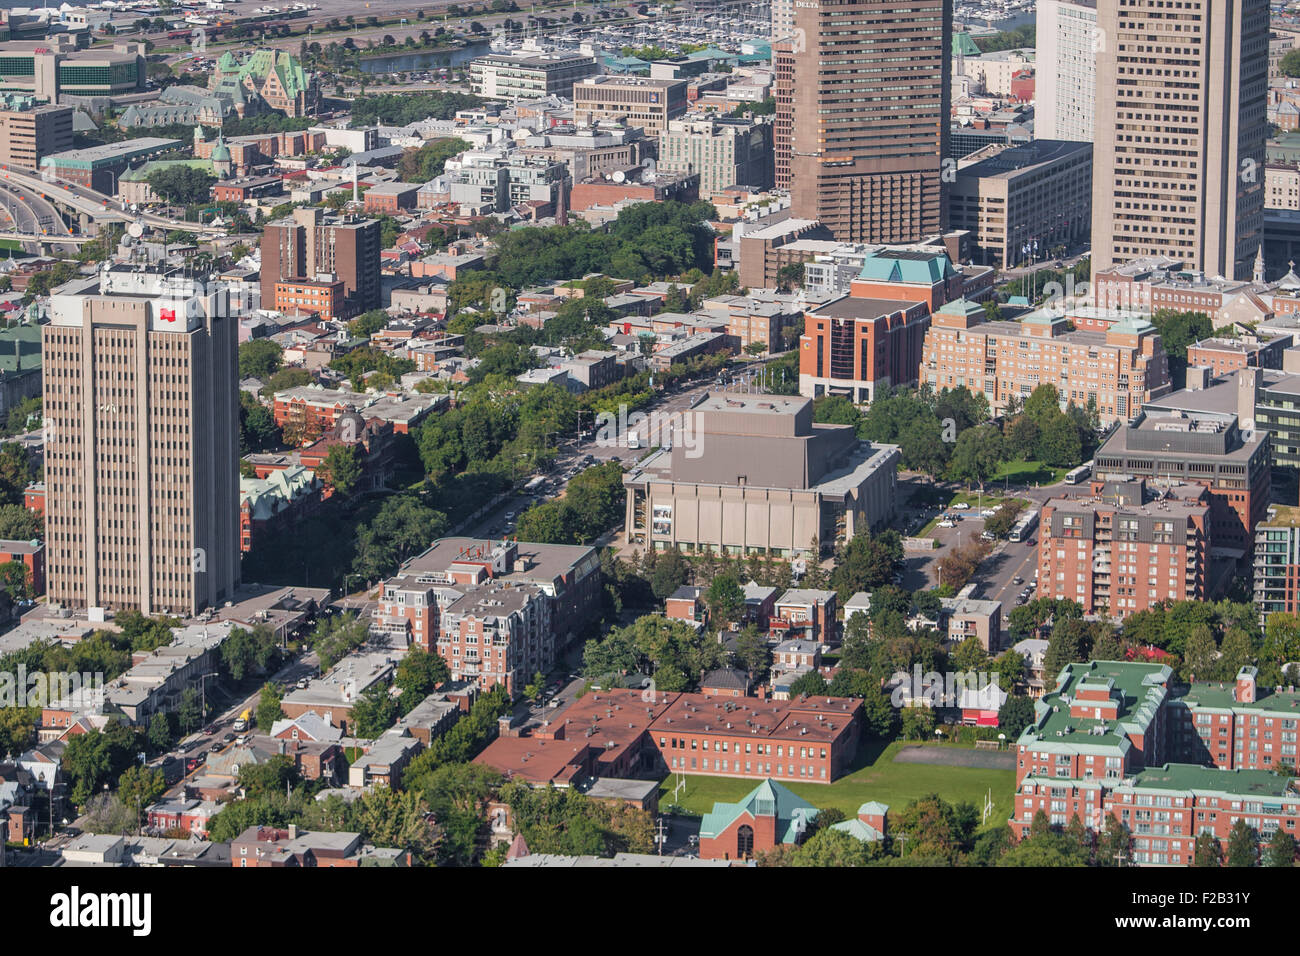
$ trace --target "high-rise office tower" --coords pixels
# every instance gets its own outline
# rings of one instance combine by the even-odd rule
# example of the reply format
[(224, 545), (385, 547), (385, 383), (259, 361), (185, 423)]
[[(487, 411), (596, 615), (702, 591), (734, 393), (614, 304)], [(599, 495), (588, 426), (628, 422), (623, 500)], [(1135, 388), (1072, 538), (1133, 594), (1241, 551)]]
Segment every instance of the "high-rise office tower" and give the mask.
[(778, 154), (776, 166), (779, 186), (787, 168), (793, 216), (822, 221), (838, 240), (865, 242), (912, 242), (943, 231), (942, 174), (949, 126), (951, 66), (949, 52), (952, 23), (952, 0), (797, 0), (793, 13), (794, 32), (788, 54), (776, 53), (777, 143), (788, 152), (788, 162)]
[(1036, 35), (1037, 39), (1034, 136), (1042, 139), (1093, 142), (1094, 130), (1097, 57), (1101, 41), (1097, 29), (1097, 0), (1039, 0), (1037, 8)]
[[(353, 315), (380, 307), (380, 225), (378, 221), (351, 216), (329, 216), (319, 207), (294, 209), (293, 215), (265, 224), (261, 246), (261, 278), (263, 302), (287, 310), (296, 304), (292, 296), (294, 283), (342, 283), (343, 315)], [(277, 285), (281, 286), (277, 299)]]
[(144, 613), (192, 614), (230, 599), (239, 581), (237, 315), (232, 317), (227, 289), (169, 270), (117, 265), (59, 288), (51, 297), (50, 322), (43, 327), (47, 567), (49, 599), (68, 608), (136, 609)]
[(1231, 279), (1249, 279), (1261, 240), (1264, 187), (1269, 10), (1266, 0), (1242, 0), (1236, 4), (1214, 0), (1098, 0), (1098, 26), (1101, 38), (1097, 69), (1092, 254), (1093, 273), (1141, 256), (1164, 255), (1183, 261), (1188, 269)]

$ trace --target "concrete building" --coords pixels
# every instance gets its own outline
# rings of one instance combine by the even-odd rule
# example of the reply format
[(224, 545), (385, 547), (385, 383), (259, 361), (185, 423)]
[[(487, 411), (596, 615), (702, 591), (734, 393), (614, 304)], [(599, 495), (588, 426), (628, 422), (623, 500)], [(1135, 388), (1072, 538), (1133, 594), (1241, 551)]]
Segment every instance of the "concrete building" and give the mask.
[(1237, 416), (1239, 422), (1253, 423), (1254, 430), (1267, 433), (1273, 485), (1293, 485), (1300, 476), (1300, 423), (1293, 410), (1300, 405), (1300, 374), (1247, 368), (1231, 372), (1219, 379), (1202, 383), (1189, 373), (1189, 387), (1153, 400), (1145, 405), (1148, 413), (1179, 412), (1194, 415), (1202, 413)]
[(1251, 551), (1256, 525), (1265, 518), (1270, 495), (1268, 435), (1240, 423), (1236, 414), (1166, 412), (1150, 410), (1117, 430), (1095, 454), (1092, 487), (1095, 493), (1106, 482), (1145, 478), (1155, 482), (1200, 484), (1210, 490), (1212, 513), (1209, 535), (1213, 556), (1239, 560)]
[[(947, 639), (954, 646), (967, 639), (976, 639), (989, 654), (996, 655), (1002, 648), (1002, 604), (998, 601), (977, 599), (966, 597), (941, 598), (941, 606), (947, 618)], [(846, 605), (846, 622), (849, 611)]]
[[(1005, 270), (1031, 258), (1044, 259), (1055, 246), (1072, 247), (1087, 239), (1091, 223), (1092, 147), (1088, 143), (1036, 139), (1030, 144), (1010, 148), (989, 147), (960, 161), (950, 193), (949, 212), (951, 228), (970, 231), (974, 243), (973, 259)], [(1036, 243), (1038, 248), (1026, 256), (1024, 246)]]
[(116, 192), (118, 177), (132, 165), (155, 156), (181, 147), (182, 143), (176, 140), (147, 137), (138, 137), (120, 142), (48, 154), (40, 160), (40, 176), (46, 182), (62, 182), (86, 187), (110, 195)]
[(736, 554), (771, 553), (786, 558), (814, 553), (814, 541), (822, 549), (890, 519), (895, 509), (895, 482), (899, 453), (895, 446), (859, 442), (850, 427), (813, 424), (811, 399), (719, 394), (702, 397), (687, 413), (694, 440), (677, 433), (672, 449), (658, 451), (637, 464), (623, 479), (627, 492), (626, 530), (630, 541), (660, 550), (668, 548)]
[(34, 171), (38, 169), (42, 158), (49, 154), (70, 150), (73, 144), (72, 107), (37, 104), (32, 99), (9, 97), (0, 113), (0, 165)]
[(1273, 505), (1268, 508), (1266, 518), (1257, 525), (1255, 532), (1253, 566), (1253, 600), (1263, 623), (1271, 613), (1300, 614), (1300, 507)]
[(605, 122), (613, 122), (642, 128), (647, 137), (658, 137), (668, 129), (669, 122), (685, 113), (688, 106), (686, 81), (673, 79), (655, 79), (633, 76), (602, 75), (589, 77), (574, 84), (573, 91), (574, 123), (581, 126)]
[(924, 345), (921, 374), (923, 383), (934, 389), (961, 387), (984, 394), (995, 415), (1004, 410), (1013, 396), (1023, 400), (1040, 384), (1053, 383), (1064, 401), (1082, 407), (1095, 406), (1102, 422), (1127, 421), (1138, 414), (1144, 402), (1170, 391), (1168, 363), (1158, 332), (1149, 321), (1127, 314), (1103, 331), (1068, 331), (1068, 318), (1044, 309), (1028, 314), (1019, 321), (986, 321), (984, 309), (959, 299), (934, 311)]
[(551, 603), (540, 589), (530, 586), (519, 586), (506, 582), (489, 581), (484, 584), (463, 587), (463, 594), (440, 610), (436, 651), (446, 662), (454, 680), (475, 681), (484, 691), (501, 684), (513, 696), (519, 695), (537, 672), (548, 673), (556, 664), (556, 636), (551, 620)]
[(486, 98), (510, 101), (530, 100), (552, 95), (572, 99), (574, 83), (601, 72), (595, 57), (577, 52), (521, 52), (517, 53), (494, 53), (471, 60), (469, 67), (471, 88), (475, 94)]
[(1078, 601), (1086, 614), (1104, 612), (1117, 619), (1165, 602), (1202, 601), (1208, 598), (1212, 511), (1208, 489), (1198, 485), (1176, 485), (1148, 490), (1145, 480), (1107, 482), (1094, 496), (1051, 498), (1042, 506), (1038, 553), (1038, 597)]
[(229, 291), (220, 283), (205, 284), (176, 270), (166, 271), (121, 265), (62, 286), (51, 296), (50, 323), (43, 327), (47, 545), (50, 601), (67, 607), (127, 609), (188, 616), (231, 599), (239, 580), (237, 316), (229, 307)]
[(1095, 0), (1039, 0), (1036, 12), (1036, 80), (1034, 111), (1036, 135), (1045, 139), (1092, 143), (1094, 134), (1097, 58), (1100, 39), (1097, 30), (1097, 8)]
[(28, 94), (43, 102), (64, 104), (68, 97), (105, 98), (144, 91), (146, 81), (145, 48), (143, 43), (121, 41), (91, 49), (77, 50), (74, 37), (64, 34), (38, 40), (13, 41), (0, 44), (0, 93)]
[(379, 221), (351, 216), (328, 216), (322, 208), (299, 208), (292, 215), (266, 224), (261, 244), (261, 281), (263, 302), (275, 303), (278, 283), (341, 282), (343, 298), (340, 317), (347, 317), (381, 307), (379, 254), (380, 250)]
[[(1095, 176), (1091, 238), (1093, 273), (1137, 257), (1158, 254), (1182, 260), (1188, 267), (1228, 279), (1249, 277), (1262, 241), (1269, 19), (1266, 0), (1253, 0), (1233, 6), (1199, 6), (1171, 19), (1162, 0), (1099, 0), (1097, 26), (1106, 41), (1098, 52), (1096, 97)], [(1186, 89), (1173, 104), (1170, 89)]]
[(944, 231), (945, 215), (941, 200), (942, 161), (946, 157), (950, 102), (952, 7), (948, 0), (922, 0), (904, 12), (873, 0), (851, 0), (837, 4), (796, 3), (793, 14), (795, 43), (778, 44), (774, 52), (778, 187), (789, 187), (793, 216), (822, 222), (837, 240), (869, 242), (913, 242)]
[(702, 195), (708, 195), (736, 184), (762, 190), (773, 185), (773, 126), (769, 118), (746, 119), (722, 118), (713, 115), (699, 117), (688, 114), (684, 119), (670, 121), (659, 142), (659, 168), (700, 174), (699, 188)]

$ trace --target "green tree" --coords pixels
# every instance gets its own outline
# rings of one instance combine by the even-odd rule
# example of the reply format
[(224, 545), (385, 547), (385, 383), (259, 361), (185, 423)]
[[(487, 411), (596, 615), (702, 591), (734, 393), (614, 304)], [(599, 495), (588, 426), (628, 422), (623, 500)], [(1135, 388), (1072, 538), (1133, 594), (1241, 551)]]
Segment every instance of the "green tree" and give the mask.
[(13, 504), (0, 505), (0, 538), (12, 540), (30, 540), (43, 538), (43, 524), (40, 516), (29, 511), (21, 505)]
[(332, 445), (320, 467), (318, 473), (323, 483), (333, 488), (341, 496), (348, 497), (356, 488), (363, 472), (363, 465), (357, 450), (357, 446), (349, 445)]
[(283, 366), (283, 350), (279, 344), (269, 339), (261, 338), (242, 343), (238, 348), (239, 374), (241, 378), (256, 377), (265, 382)]
[(353, 706), (351, 716), (354, 736), (370, 739), (377, 738), (393, 725), (398, 716), (398, 704), (384, 684), (375, 684), (362, 693)]
[(1033, 701), (1027, 697), (1013, 695), (1009, 691), (1008, 696), (999, 710), (998, 719), (999, 729), (1007, 735), (1008, 740), (1014, 742), (1026, 728), (1033, 723), (1035, 714)]
[(984, 483), (996, 474), (1004, 455), (1003, 438), (995, 425), (984, 425), (960, 432), (948, 468), (950, 476), (955, 480), (977, 483), (983, 490)]
[(11, 560), (0, 565), (0, 584), (14, 599), (25, 599), (33, 597), (33, 576), (30, 567), (23, 562)]
[(792, 698), (807, 696), (825, 695), (827, 691), (827, 683), (820, 673), (812, 669), (798, 677), (790, 686), (790, 694)]
[(1196, 837), (1194, 853), (1194, 865), (1198, 867), (1219, 867), (1223, 865), (1223, 850), (1220, 842), (1212, 833), (1201, 833)]
[(152, 769), (139, 764), (133, 764), (120, 775), (117, 787), (118, 795), (124, 805), (129, 809), (134, 809), (137, 813), (137, 817), (160, 797), (166, 790), (165, 780), (161, 769)]
[(734, 575), (728, 573), (715, 576), (704, 596), (705, 602), (709, 609), (712, 623), (715, 627), (740, 620), (745, 608), (745, 599), (744, 592)]
[(258, 704), (256, 708), (256, 723), (259, 730), (266, 735), (270, 734), (274, 724), (285, 716), (282, 706), (283, 693), (279, 685), (267, 682), (260, 690)]
[(166, 714), (158, 712), (151, 717), (148, 727), (147, 738), (150, 748), (155, 754), (163, 753), (170, 747), (172, 736), (169, 722)]
[(1239, 818), (1233, 825), (1229, 833), (1227, 856), (1227, 865), (1231, 867), (1252, 867), (1257, 865), (1259, 854), (1259, 841), (1257, 832), (1243, 819)]
[(1295, 838), (1289, 833), (1279, 828), (1271, 838), (1263, 857), (1263, 865), (1267, 867), (1291, 867), (1295, 865), (1297, 846)]
[(167, 202), (183, 205), (190, 205), (208, 201), (211, 197), (211, 187), (217, 180), (215, 176), (199, 169), (184, 165), (173, 165), (153, 170), (146, 176), (146, 180), (155, 194)]

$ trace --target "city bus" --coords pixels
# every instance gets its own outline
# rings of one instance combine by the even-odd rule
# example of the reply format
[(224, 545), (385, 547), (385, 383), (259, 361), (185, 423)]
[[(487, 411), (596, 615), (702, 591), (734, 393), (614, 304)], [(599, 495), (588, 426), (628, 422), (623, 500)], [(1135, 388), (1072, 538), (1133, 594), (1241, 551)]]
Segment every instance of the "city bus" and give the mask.
[(1030, 510), (1020, 517), (1009, 533), (1008, 539), (1013, 542), (1019, 542), (1027, 540), (1037, 527), (1040, 513), (1036, 510)]
[(1065, 484), (1077, 484), (1088, 479), (1091, 475), (1093, 462), (1089, 461), (1074, 469), (1068, 472), (1064, 479)]

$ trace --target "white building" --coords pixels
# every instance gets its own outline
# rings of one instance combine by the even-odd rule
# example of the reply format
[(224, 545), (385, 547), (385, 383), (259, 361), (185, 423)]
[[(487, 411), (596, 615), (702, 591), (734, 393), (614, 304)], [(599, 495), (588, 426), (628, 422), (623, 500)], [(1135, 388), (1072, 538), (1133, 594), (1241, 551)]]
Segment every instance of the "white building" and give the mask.
[(1096, 0), (1040, 0), (1037, 11), (1037, 68), (1035, 94), (1035, 134), (1038, 138), (1093, 142), (1097, 52), (1102, 41), (1097, 26)]

